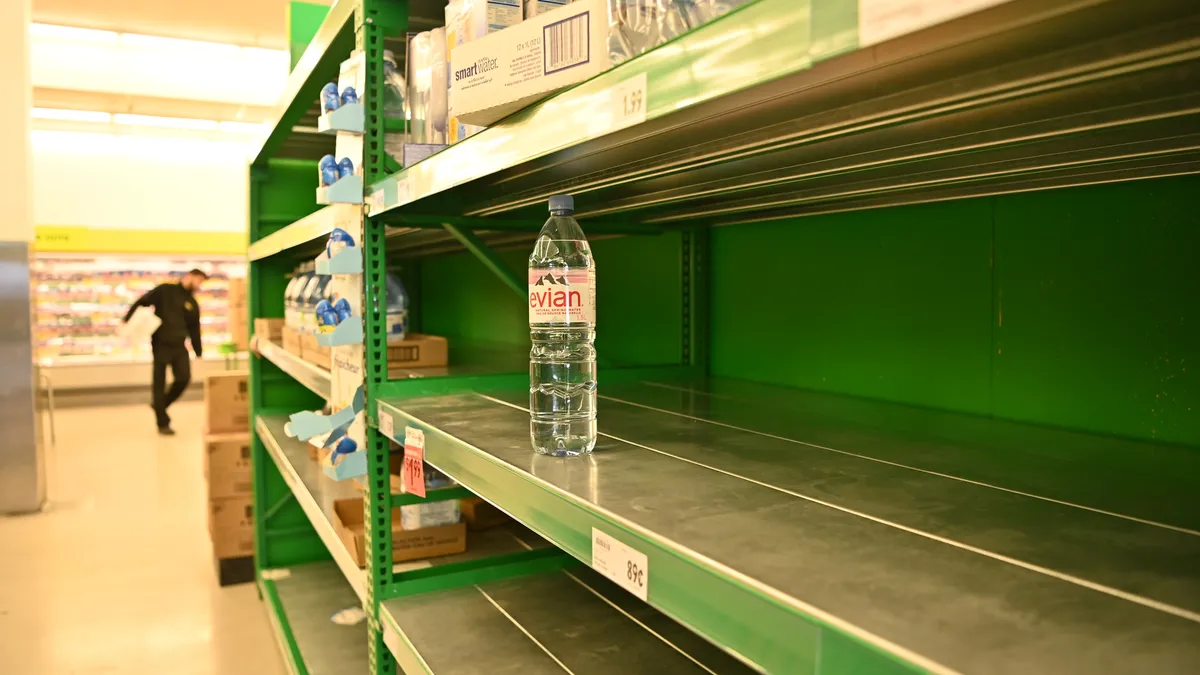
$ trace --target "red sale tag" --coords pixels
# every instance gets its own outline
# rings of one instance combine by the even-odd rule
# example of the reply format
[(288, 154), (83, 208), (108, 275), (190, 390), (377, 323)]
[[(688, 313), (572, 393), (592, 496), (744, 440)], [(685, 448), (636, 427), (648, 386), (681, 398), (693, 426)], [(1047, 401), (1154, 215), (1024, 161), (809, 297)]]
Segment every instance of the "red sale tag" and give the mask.
[(424, 462), (425, 440), (423, 431), (410, 427), (405, 427), (405, 433), (403, 471), (402, 475), (405, 492), (425, 498), (426, 494), (424, 474)]

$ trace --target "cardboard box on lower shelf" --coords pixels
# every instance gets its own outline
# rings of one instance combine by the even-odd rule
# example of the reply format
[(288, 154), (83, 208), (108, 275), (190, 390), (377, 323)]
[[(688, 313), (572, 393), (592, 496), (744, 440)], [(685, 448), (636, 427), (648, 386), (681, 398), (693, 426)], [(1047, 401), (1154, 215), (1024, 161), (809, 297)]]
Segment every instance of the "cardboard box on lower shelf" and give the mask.
[(446, 338), (438, 336), (418, 334), (409, 334), (405, 340), (397, 342), (388, 342), (388, 367), (398, 367), (415, 368), (445, 366), (448, 361), (448, 342)]
[(248, 496), (252, 493), (252, 485), (250, 459), (250, 434), (246, 432), (220, 434), (206, 434), (203, 441), (204, 453), (204, 473), (208, 486), (209, 499)]
[(461, 500), (460, 508), (463, 519), (471, 530), (482, 530), (504, 524), (511, 520), (507, 514), (488, 502), (480, 498), (469, 498)]
[(331, 348), (320, 346), (317, 342), (316, 334), (304, 332), (300, 336), (300, 355), (303, 360), (318, 366), (326, 370), (331, 370)]
[(205, 374), (205, 391), (206, 429), (212, 434), (249, 431), (250, 414), (247, 371), (216, 371)]
[(209, 529), (213, 548), (214, 556), (219, 559), (253, 555), (254, 545), (253, 500), (251, 496), (237, 497), (209, 500)]
[(256, 318), (254, 322), (254, 334), (261, 339), (267, 339), (276, 342), (282, 342), (283, 338), (284, 324), (285, 320), (281, 318)]
[[(410, 530), (404, 530), (401, 526), (401, 507), (393, 507), (392, 513), (393, 562), (401, 562), (461, 553), (466, 550), (466, 524), (461, 522), (454, 524)], [(360, 498), (334, 501), (334, 525), (351, 556), (360, 567), (366, 564), (363, 502)]]
[(281, 331), (281, 344), (286, 351), (296, 356), (301, 356), (301, 338), (302, 332), (295, 328), (290, 326), (284, 326)]

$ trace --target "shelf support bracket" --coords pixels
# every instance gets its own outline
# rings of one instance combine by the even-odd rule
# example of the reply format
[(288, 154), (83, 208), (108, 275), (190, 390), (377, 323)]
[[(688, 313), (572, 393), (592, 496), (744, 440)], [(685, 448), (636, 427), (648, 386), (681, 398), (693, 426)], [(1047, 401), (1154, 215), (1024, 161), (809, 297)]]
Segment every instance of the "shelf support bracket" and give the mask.
[(281, 509), (289, 503), (295, 500), (294, 493), (289, 490), (286, 494), (284, 494), (281, 498), (268, 508), (263, 518), (264, 522), (270, 521)]
[(527, 281), (523, 279), (503, 262), (495, 252), (491, 249), (470, 230), (464, 229), (447, 222), (444, 227), (453, 236), (516, 293), (523, 298), (527, 298), (528, 290)]

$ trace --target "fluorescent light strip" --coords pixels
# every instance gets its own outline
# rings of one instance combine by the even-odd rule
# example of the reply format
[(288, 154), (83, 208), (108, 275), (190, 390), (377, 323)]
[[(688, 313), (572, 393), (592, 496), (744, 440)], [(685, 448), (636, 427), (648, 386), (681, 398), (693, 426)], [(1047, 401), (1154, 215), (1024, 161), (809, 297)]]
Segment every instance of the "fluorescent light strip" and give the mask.
[(120, 43), (128, 46), (158, 49), (201, 51), (212, 53), (219, 53), (224, 52), (235, 56), (243, 49), (239, 46), (232, 44), (182, 39), (129, 33), (122, 33), (119, 37)]
[(284, 50), (242, 46), (227, 43), (195, 40), (131, 33), (126, 33), (52, 24), (30, 23), (30, 35), (60, 39), (113, 44), (119, 43), (126, 46), (159, 49), (188, 50), (205, 53), (211, 55), (220, 51), (231, 55), (242, 53), (254, 57), (286, 60), (288, 53)]
[(221, 121), (219, 124), (219, 130), (226, 133), (245, 134), (264, 134), (268, 131), (267, 126), (263, 123), (253, 123), (230, 121)]
[(30, 34), (35, 36), (114, 44), (118, 42), (120, 38), (119, 34), (113, 31), (99, 30), (66, 26), (36, 23), (30, 23)]
[(46, 108), (32, 108), (31, 118), (40, 119), (107, 124), (111, 123), (130, 126), (145, 126), (205, 131), (219, 131), (223, 133), (243, 135), (261, 135), (268, 131), (267, 124), (236, 121), (219, 121), (203, 119), (167, 117), (120, 113), (114, 114), (98, 111)]
[(111, 123), (112, 115), (106, 112), (96, 111), (46, 108), (31, 108), (31, 118), (42, 119), (100, 123)]
[(213, 120), (165, 117), (133, 114), (116, 114), (112, 116), (112, 121), (117, 124), (135, 126), (146, 126), (208, 131), (217, 130), (219, 126), (217, 121)]

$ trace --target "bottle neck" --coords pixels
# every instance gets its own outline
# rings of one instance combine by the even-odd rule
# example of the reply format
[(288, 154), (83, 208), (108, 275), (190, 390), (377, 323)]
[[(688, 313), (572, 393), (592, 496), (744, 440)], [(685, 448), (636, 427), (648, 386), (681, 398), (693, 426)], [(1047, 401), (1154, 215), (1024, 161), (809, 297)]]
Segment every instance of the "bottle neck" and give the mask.
[(573, 210), (565, 209), (552, 209), (549, 213), (553, 216), (562, 217), (569, 216), (573, 215)]

